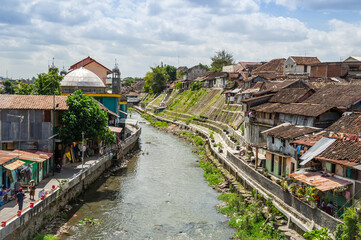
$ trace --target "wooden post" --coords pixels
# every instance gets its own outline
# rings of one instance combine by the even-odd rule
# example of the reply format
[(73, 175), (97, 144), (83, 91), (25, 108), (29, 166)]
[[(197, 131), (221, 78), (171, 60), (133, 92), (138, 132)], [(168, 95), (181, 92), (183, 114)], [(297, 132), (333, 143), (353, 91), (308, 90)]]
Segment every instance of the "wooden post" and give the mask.
[(256, 151), (255, 164), (255, 170), (257, 170), (258, 164), (258, 147), (256, 147)]

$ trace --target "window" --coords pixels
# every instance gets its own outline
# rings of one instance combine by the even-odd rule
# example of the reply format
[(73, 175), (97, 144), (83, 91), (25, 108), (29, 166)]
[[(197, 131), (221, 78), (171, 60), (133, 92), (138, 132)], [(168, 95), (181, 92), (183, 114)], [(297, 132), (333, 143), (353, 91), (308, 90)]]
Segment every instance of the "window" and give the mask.
[(307, 65), (304, 65), (304, 72), (307, 72)]
[(286, 146), (286, 142), (285, 139), (281, 139), (281, 142), (284, 148)]
[(295, 170), (295, 164), (293, 163), (291, 163), (291, 172), (292, 174)]
[(43, 122), (51, 122), (51, 111), (49, 110), (44, 110), (43, 113)]
[(291, 68), (293, 68), (293, 65), (291, 65)]
[(272, 137), (272, 144), (274, 144), (274, 137)]
[(271, 172), (275, 171), (274, 170), (274, 164), (275, 166), (274, 158), (274, 154), (271, 154)]

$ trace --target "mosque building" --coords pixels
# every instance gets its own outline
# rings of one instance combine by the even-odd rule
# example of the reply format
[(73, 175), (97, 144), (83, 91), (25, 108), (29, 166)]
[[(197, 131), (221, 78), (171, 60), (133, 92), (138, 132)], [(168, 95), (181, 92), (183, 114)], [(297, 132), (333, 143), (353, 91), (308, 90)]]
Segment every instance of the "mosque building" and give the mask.
[[(66, 74), (61, 82), (61, 87), (62, 95), (69, 95), (75, 91), (80, 89), (85, 95), (91, 96), (117, 115), (121, 118), (126, 118), (127, 106), (126, 100), (120, 93), (120, 72), (116, 63), (113, 72), (95, 60), (89, 57), (88, 57), (72, 65), (69, 69), (70, 71)], [(112, 74), (112, 89), (107, 91), (106, 84), (106, 79), (108, 74)], [(64, 74), (63, 69), (61, 73)]]

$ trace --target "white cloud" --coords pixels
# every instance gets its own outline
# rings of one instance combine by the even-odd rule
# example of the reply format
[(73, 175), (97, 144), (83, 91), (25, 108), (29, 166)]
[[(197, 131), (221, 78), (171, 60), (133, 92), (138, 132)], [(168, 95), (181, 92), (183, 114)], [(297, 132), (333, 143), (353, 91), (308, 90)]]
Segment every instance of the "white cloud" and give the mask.
[[(210, 57), (218, 50), (225, 49), (234, 54), (235, 60), (253, 60), (262, 61), (292, 55), (310, 55), (317, 56), (322, 60), (336, 60), (341, 56), (360, 55), (361, 25), (346, 23), (336, 19), (328, 21), (329, 30), (315, 30), (294, 17), (276, 16), (262, 11), (259, 0), (223, 0), (219, 1), (199, 0), (180, 0), (166, 1), (144, 0), (140, 1), (124, 0), (108, 0), (104, 1), (92, 0), (58, 1), (51, 5), (45, 0), (28, 1), (24, 0), (15, 2), (7, 0), (0, 9), (0, 14), (9, 7), (11, 15), (0, 16), (0, 75), (4, 76), (7, 70), (15, 76), (31, 77), (41, 72), (45, 72), (50, 59), (55, 56), (55, 63), (61, 68), (63, 64), (67, 67), (89, 55), (109, 68), (113, 67), (115, 58), (117, 58), (123, 76), (143, 76), (150, 66), (154, 66), (162, 61), (167, 64), (192, 66), (199, 63), (210, 64)], [(287, 1), (275, 0), (279, 4), (285, 4)], [(297, 4), (301, 3), (297, 0), (292, 0)]]

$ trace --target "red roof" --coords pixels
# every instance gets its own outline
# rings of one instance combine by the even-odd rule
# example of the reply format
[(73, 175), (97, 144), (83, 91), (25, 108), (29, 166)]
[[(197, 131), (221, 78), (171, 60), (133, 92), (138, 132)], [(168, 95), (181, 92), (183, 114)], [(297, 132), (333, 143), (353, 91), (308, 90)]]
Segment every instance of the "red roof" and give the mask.
[(83, 67), (93, 62), (94, 62), (101, 66), (105, 69), (108, 71), (106, 72), (112, 73), (112, 71), (111, 70), (107, 68), (103, 65), (98, 62), (90, 57), (89, 55), (88, 57), (76, 63), (71, 66), (70, 66), (69, 70), (73, 70), (77, 69), (81, 67)]

